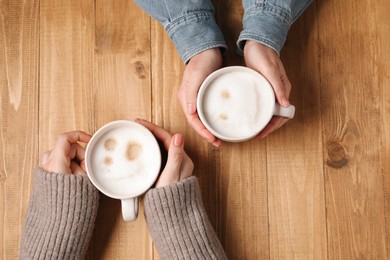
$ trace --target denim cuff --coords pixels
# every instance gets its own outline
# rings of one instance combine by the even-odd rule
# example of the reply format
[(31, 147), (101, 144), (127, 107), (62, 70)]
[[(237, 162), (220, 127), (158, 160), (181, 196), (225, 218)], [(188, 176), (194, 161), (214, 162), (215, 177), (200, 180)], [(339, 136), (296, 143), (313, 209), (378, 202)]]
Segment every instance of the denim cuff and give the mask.
[(292, 23), (292, 17), (282, 8), (264, 3), (256, 5), (245, 12), (243, 20), (243, 30), (241, 33), (237, 42), (238, 52), (242, 54), (246, 40), (252, 40), (263, 44), (273, 49), (279, 54), (286, 40), (288, 32)]
[(217, 47), (221, 48), (224, 52), (227, 48), (223, 35), (215, 20), (213, 12), (203, 11), (205, 12), (195, 12), (188, 14), (173, 21), (165, 28), (170, 37), (173, 41), (179, 54), (181, 57), (184, 63), (187, 63), (195, 55), (205, 50)]

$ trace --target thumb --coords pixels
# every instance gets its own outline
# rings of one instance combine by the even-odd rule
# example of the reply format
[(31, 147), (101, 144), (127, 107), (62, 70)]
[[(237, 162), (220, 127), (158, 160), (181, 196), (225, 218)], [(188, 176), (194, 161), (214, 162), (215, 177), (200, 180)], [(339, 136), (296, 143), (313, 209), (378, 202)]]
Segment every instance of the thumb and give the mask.
[(187, 114), (191, 115), (195, 113), (197, 109), (196, 106), (197, 96), (199, 88), (206, 76), (207, 75), (203, 75), (203, 73), (196, 71), (189, 75), (189, 79), (184, 81), (185, 87), (185, 91), (184, 95), (186, 106), (186, 114)]
[(184, 154), (184, 137), (180, 134), (175, 134), (171, 140), (168, 153), (168, 159), (165, 167), (155, 187), (162, 187), (167, 186), (179, 181), (180, 177), (180, 171)]
[[(274, 91), (276, 98), (277, 102), (283, 106), (286, 107), (290, 105), (286, 90), (282, 80), (282, 71), (277, 67), (273, 67), (275, 68), (270, 68), (264, 72), (260, 70), (258, 70), (270, 83)], [(287, 75), (284, 75), (284, 78), (287, 79)]]

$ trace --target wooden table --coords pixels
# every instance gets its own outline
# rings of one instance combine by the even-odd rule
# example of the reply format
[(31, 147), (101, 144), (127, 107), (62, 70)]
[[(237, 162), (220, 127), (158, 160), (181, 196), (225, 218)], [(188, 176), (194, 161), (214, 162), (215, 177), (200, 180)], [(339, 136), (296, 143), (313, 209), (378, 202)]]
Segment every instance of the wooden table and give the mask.
[[(80, 128), (91, 133), (110, 120), (141, 117), (152, 121), (172, 132), (182, 132), (186, 137), (186, 147), (196, 166), (195, 175), (199, 178), (206, 209), (230, 259), (390, 259), (390, 18), (390, 2), (386, 0), (373, 2), (347, 0), (316, 1), (292, 27), (281, 57), (293, 86), (291, 101), (297, 108), (296, 118), (263, 141), (255, 140), (238, 144), (225, 143), (218, 151), (202, 140), (186, 122), (176, 95), (185, 68), (163, 28), (129, 0), (30, 0), (22, 1), (0, 0), (0, 102), (1, 108), (0, 135), (0, 255), (4, 260), (18, 257), (19, 244), (32, 184), (32, 172), (43, 152), (51, 148), (58, 133)], [(149, 236), (142, 212), (136, 222), (126, 223), (121, 219), (119, 202), (102, 196), (96, 227), (88, 253), (88, 259), (157, 259), (158, 255)], [(235, 54), (235, 42), (241, 29), (242, 6), (239, 0), (214, 0), (218, 20), (230, 49), (225, 59), (225, 65), (243, 65), (243, 59)]]

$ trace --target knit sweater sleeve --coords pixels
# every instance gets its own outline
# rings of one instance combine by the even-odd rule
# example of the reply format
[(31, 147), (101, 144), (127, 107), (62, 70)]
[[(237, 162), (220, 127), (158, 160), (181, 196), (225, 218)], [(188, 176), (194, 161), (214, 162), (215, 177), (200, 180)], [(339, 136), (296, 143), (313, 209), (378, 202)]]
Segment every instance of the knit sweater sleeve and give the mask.
[(222, 246), (211, 224), (205, 211), (197, 178), (191, 177), (167, 187), (152, 189), (146, 195), (144, 200), (146, 220), (153, 240), (157, 249), (162, 259), (227, 259)]
[(38, 167), (35, 171), (35, 180), (26, 219), (24, 230), (22, 236), (20, 255), (20, 259), (81, 259), (85, 256), (93, 229), (98, 207), (99, 196), (98, 192), (90, 182), (87, 176), (46, 172)]

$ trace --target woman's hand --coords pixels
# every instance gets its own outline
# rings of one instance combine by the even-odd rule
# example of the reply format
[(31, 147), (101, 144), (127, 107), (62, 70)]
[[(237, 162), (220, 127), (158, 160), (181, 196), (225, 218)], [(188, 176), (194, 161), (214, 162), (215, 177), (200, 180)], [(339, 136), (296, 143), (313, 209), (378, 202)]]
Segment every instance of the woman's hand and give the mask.
[(135, 119), (136, 122), (141, 124), (147, 128), (153, 133), (155, 137), (163, 143), (165, 148), (168, 152), (168, 159), (165, 167), (158, 179), (156, 184), (156, 188), (168, 186), (191, 176), (193, 172), (194, 166), (193, 162), (185, 152), (184, 149), (184, 139), (183, 135), (179, 134), (172, 135), (168, 132), (160, 127), (154, 124), (144, 120), (140, 119)]
[(91, 137), (90, 135), (84, 132), (80, 131), (74, 131), (70, 132), (64, 133), (58, 137), (54, 148), (49, 151), (44, 153), (42, 159), (42, 166), (46, 171), (51, 172), (61, 173), (78, 174), (85, 174), (85, 149), (77, 142), (88, 143)]
[[(254, 41), (248, 40), (244, 47), (244, 56), (247, 67), (255, 70), (264, 76), (270, 83), (274, 90), (277, 102), (284, 107), (290, 106), (289, 97), (291, 89), (291, 85), (283, 65), (277, 53), (272, 49), (260, 43)], [(288, 121), (288, 119), (283, 117), (274, 116), (266, 127), (260, 132), (259, 137), (263, 138), (280, 127)]]
[(221, 141), (215, 137), (212, 133), (207, 130), (198, 117), (197, 108), (197, 96), (200, 86), (207, 76), (222, 66), (222, 56), (220, 50), (217, 48), (213, 48), (202, 52), (192, 57), (186, 67), (178, 94), (179, 99), (188, 122), (194, 129), (199, 134), (210, 143), (217, 147), (221, 146)]

